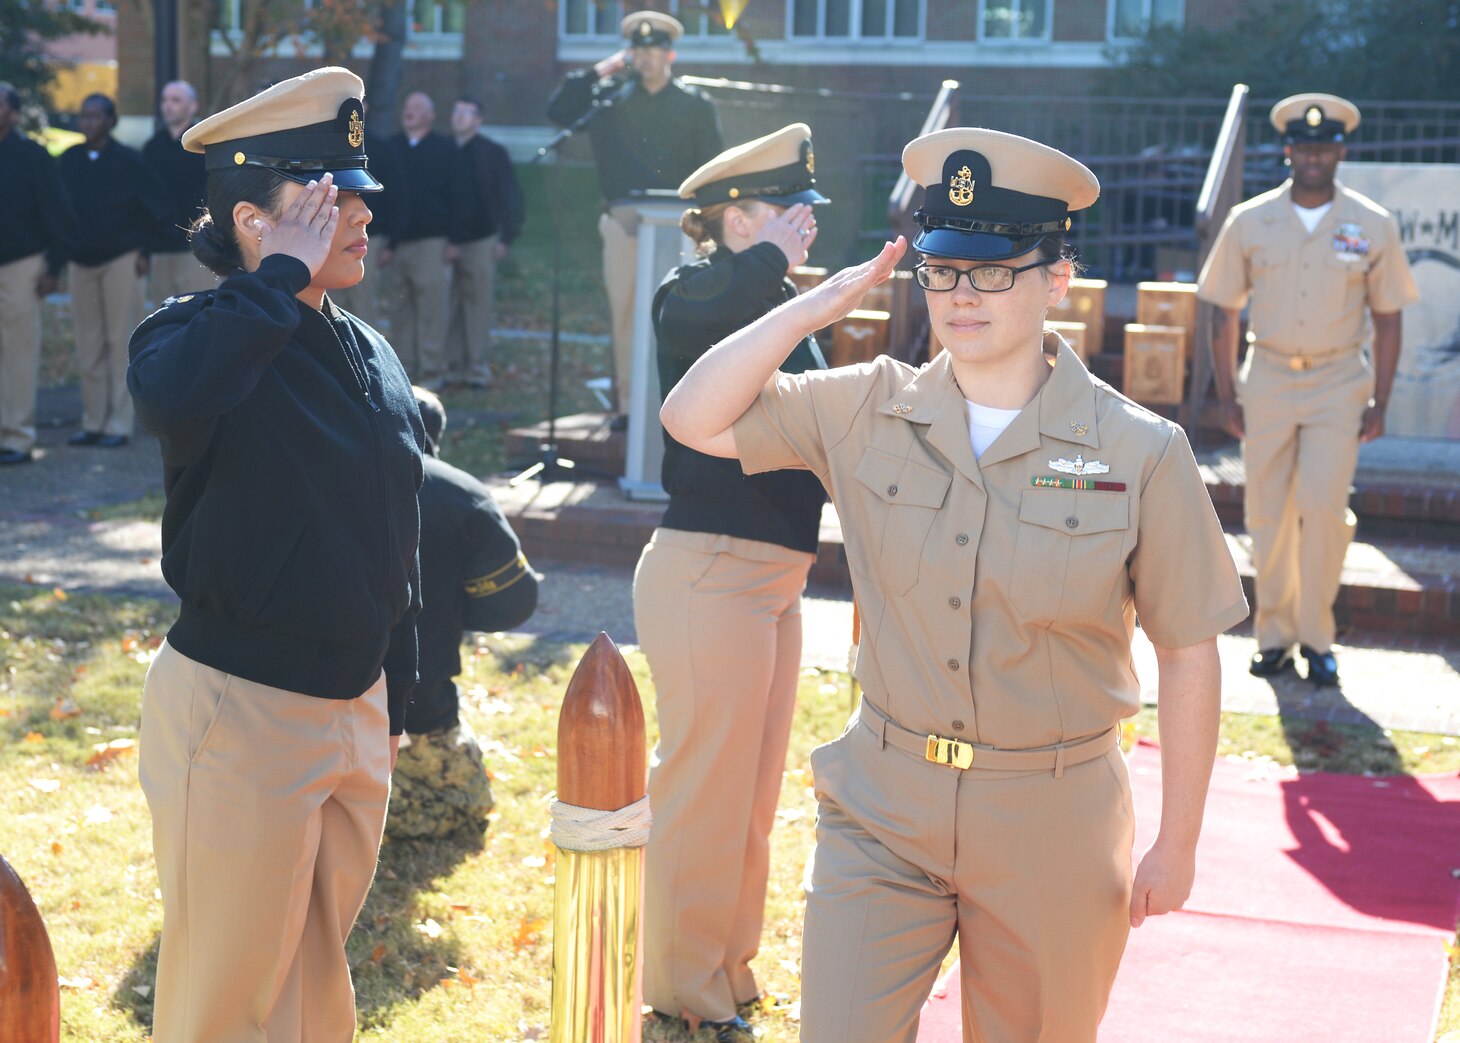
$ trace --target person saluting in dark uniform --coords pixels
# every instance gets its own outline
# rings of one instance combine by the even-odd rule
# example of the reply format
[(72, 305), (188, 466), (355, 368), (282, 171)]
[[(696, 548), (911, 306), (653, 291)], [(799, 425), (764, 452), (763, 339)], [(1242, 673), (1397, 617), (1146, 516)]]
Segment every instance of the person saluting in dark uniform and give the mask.
[(417, 670), (418, 542), (423, 429), (407, 376), (385, 338), (330, 302), (328, 292), (361, 280), (371, 215), (363, 196), (381, 187), (366, 167), (360, 79), (345, 69), (325, 68), (283, 82), (196, 125), (183, 136), (184, 148), (205, 153), (209, 206), (192, 231), (194, 253), (223, 278), (216, 290), (173, 298), (131, 336), (128, 382), (142, 425), (160, 439), (167, 499), (162, 520), (163, 574), (181, 600), (179, 616), (148, 672), (143, 699), (139, 776), (150, 807), (164, 912), (152, 1037), (160, 1043), (230, 1040), (351, 1040), (355, 1029), (354, 997), (344, 945), (370, 886), (384, 823), (390, 776)]
[(628, 45), (590, 68), (571, 72), (549, 101), (548, 118), (561, 127), (573, 126), (598, 107), (587, 127), (592, 143), (604, 208), (598, 227), (603, 241), (603, 271), (611, 314), (617, 410), (623, 416), (629, 410), (638, 218), (630, 197), (649, 189), (676, 189), (686, 177), (723, 151), (723, 139), (718, 115), (709, 96), (672, 78), (673, 46), (685, 30), (676, 19), (656, 11), (641, 11), (626, 16), (620, 26)]

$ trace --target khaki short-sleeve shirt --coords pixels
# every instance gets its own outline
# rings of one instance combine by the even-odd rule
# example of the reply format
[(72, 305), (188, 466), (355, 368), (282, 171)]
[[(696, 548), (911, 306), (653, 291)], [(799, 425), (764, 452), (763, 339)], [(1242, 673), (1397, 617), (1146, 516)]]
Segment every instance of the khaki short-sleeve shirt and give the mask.
[[(777, 374), (733, 428), (745, 472), (804, 467), (819, 475), (836, 503), (863, 625), (856, 673), (869, 699), (905, 728), (1009, 748), (1042, 746), (1098, 733), (1139, 710), (1139, 692), (1130, 646), (1136, 617), (1156, 644), (1179, 648), (1213, 637), (1247, 616), (1239, 577), (1182, 429), (1125, 398), (1091, 376), (1068, 346), (1051, 335), (1045, 348), (1059, 350), (1046, 385), (977, 461), (972, 452), (965, 406), (946, 354), (918, 371), (886, 357), (858, 366), (798, 375)], [(1081, 477), (1053, 465), (1060, 460), (1120, 489), (1087, 490), (1036, 486), (1033, 479)]]
[(1239, 309), (1250, 303), (1249, 339), (1272, 351), (1284, 354), (1317, 354), (1359, 347), (1365, 336), (1368, 310), (1381, 315), (1396, 312), (1420, 297), (1392, 214), (1366, 197), (1337, 184), (1333, 205), (1310, 235), (1294, 210), (1290, 183), (1233, 207), (1199, 276), (1198, 295), (1220, 308)]

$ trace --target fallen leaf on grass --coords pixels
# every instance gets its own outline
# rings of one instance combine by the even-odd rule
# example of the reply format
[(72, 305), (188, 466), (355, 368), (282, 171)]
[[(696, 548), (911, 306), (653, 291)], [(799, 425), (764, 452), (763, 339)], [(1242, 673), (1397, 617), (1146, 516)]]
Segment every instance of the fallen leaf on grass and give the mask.
[(523, 1022), (519, 1022), (519, 1029), (522, 1033), (522, 1039), (523, 1043), (531, 1043), (544, 1038), (547, 1034), (546, 1027), (534, 1025), (530, 1026)]
[(0, 717), (7, 717), (11, 716), (12, 712), (9, 708), (0, 708)]
[(36, 789), (45, 793), (55, 793), (60, 787), (60, 781), (56, 779), (34, 778), (29, 780), (29, 784)]
[(57, 841), (53, 841), (51, 847), (52, 854), (59, 857), (63, 850), (63, 845)]
[(89, 825), (96, 825), (103, 824), (112, 820), (114, 816), (110, 809), (102, 805), (94, 805), (86, 809), (83, 815), (83, 821)]
[(107, 768), (119, 758), (134, 751), (137, 744), (135, 739), (120, 738), (104, 743), (95, 744), (93, 748), (94, 752), (86, 761), (87, 766), (99, 771)]
[(50, 720), (60, 721), (80, 716), (82, 711), (78, 704), (72, 698), (62, 696), (57, 698), (49, 713)]
[(152, 987), (148, 985), (133, 985), (133, 991), (145, 998), (149, 996), (152, 990)]
[(54, 588), (52, 593), (55, 600), (64, 602), (64, 601), (68, 600), (68, 595), (61, 587)]
[(377, 964), (381, 963), (386, 953), (386, 947), (383, 943), (378, 945), (372, 950), (371, 957), (371, 962)]
[(547, 862), (546, 858), (542, 856), (528, 856), (523, 858), (521, 864), (526, 867), (531, 868), (540, 868), (546, 866)]
[(23, 741), (27, 743), (40, 743), (45, 741), (45, 736), (38, 732), (32, 731), (27, 733)]
[(94, 983), (92, 978), (82, 975), (77, 977), (58, 976), (58, 984), (60, 988), (78, 989), (85, 989), (90, 988)]
[(540, 939), (540, 932), (546, 924), (546, 918), (534, 918), (524, 915), (519, 923), (517, 930), (514, 936), (514, 950), (518, 952), (527, 947), (536, 944)]

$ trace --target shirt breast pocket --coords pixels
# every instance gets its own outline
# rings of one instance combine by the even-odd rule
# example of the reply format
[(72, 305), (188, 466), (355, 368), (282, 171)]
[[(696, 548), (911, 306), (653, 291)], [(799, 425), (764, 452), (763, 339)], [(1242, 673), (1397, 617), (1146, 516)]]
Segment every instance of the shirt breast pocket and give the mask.
[(1271, 275), (1276, 272), (1287, 268), (1292, 262), (1292, 255), (1290, 251), (1282, 248), (1262, 245), (1255, 248), (1251, 254), (1250, 263), (1251, 272), (1254, 279)]
[(1126, 493), (1047, 489), (1027, 489), (1022, 494), (1013, 566), (1009, 581), (1010, 600), (1022, 616), (1035, 621), (1081, 622), (1098, 618), (1109, 603), (1114, 588), (1123, 575), (1124, 548), (1130, 527), (1130, 501)]
[(890, 593), (904, 594), (916, 584), (923, 555), (923, 548), (937, 512), (945, 502), (951, 482), (951, 474), (870, 447), (864, 451), (854, 473), (868, 494), (864, 499), (868, 536), (874, 539), (879, 521), (881, 530), (876, 559), (877, 574)]

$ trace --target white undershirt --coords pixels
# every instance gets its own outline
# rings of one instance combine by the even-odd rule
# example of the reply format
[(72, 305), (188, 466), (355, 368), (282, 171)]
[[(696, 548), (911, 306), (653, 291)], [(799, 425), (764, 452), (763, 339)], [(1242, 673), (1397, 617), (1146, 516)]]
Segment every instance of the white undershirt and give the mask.
[(1022, 410), (1015, 409), (1000, 409), (981, 405), (965, 400), (968, 413), (971, 443), (976, 458), (980, 457)]
[(1331, 209), (1333, 204), (1331, 200), (1315, 208), (1305, 208), (1294, 204), (1294, 209), (1305, 227), (1306, 231), (1310, 234), (1314, 231), (1326, 213)]

